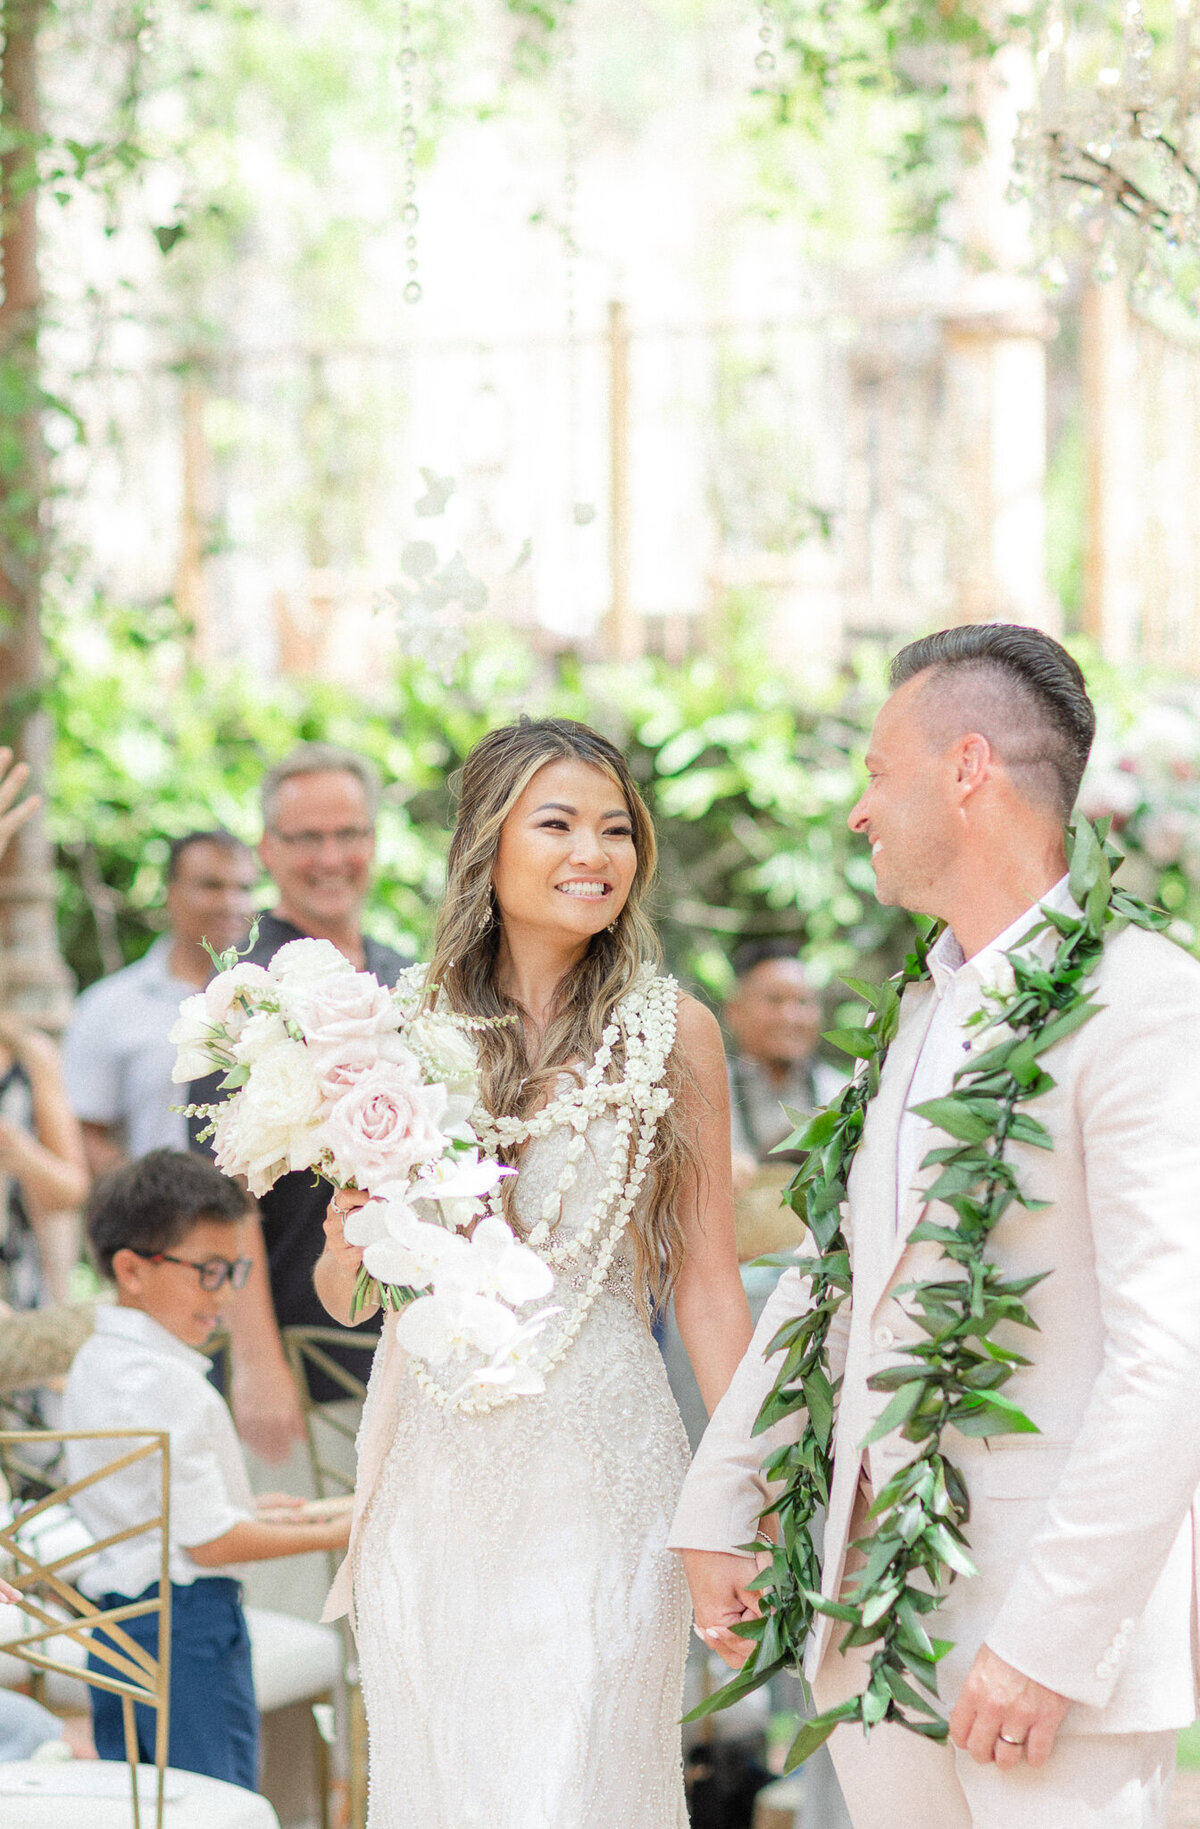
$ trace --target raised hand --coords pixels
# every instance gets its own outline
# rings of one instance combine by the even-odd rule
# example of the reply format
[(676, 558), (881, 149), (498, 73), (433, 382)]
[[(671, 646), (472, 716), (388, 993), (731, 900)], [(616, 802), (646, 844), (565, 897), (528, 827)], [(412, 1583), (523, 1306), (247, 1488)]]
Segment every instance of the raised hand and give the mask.
[(11, 748), (0, 745), (0, 857), (2, 857), (12, 837), (32, 816), (42, 803), (40, 795), (29, 795), (23, 800), (19, 798), (29, 779), (29, 767), (23, 762), (14, 762)]

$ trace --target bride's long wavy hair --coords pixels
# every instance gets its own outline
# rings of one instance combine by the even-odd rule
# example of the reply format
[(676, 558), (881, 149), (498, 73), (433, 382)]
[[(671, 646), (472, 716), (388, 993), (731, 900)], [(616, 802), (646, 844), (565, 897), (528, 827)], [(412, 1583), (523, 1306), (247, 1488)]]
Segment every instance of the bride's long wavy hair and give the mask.
[[(544, 1102), (558, 1073), (590, 1062), (600, 1044), (604, 1024), (644, 963), (660, 964), (661, 948), (644, 906), (657, 863), (653, 823), (621, 752), (597, 731), (570, 719), (522, 719), (489, 732), (469, 753), (459, 774), (457, 819), (449, 853), (446, 889), (438, 921), (430, 976), (454, 1011), (483, 1017), (519, 1016), (519, 1006), (499, 989), (495, 973), (502, 923), (491, 880), (504, 824), (533, 776), (548, 763), (576, 759), (605, 773), (619, 789), (630, 815), (636, 859), (634, 880), (627, 899), (612, 927), (594, 935), (581, 962), (561, 983), (535, 1058), (528, 1055), (522, 1023), (516, 1020), (478, 1034), (482, 1101), (492, 1113), (526, 1116)], [(677, 1048), (669, 1058), (665, 1080), (675, 1100), (659, 1123), (645, 1196), (631, 1222), (636, 1252), (635, 1283), (657, 1308), (666, 1300), (681, 1264), (682, 1231), (676, 1214), (684, 1181), (699, 1172), (698, 1151), (682, 1120), (678, 1096), (688, 1078)], [(507, 1217), (519, 1229), (510, 1181), (505, 1186)], [(619, 1045), (608, 1073), (616, 1079), (624, 1069)]]

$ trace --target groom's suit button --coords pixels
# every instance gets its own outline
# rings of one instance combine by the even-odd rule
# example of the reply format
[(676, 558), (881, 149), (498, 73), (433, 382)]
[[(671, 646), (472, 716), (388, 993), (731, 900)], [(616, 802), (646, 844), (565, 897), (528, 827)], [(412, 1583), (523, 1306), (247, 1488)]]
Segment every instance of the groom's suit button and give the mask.
[(874, 1330), (874, 1343), (876, 1347), (885, 1350), (890, 1348), (894, 1345), (895, 1337), (892, 1329), (883, 1324)]

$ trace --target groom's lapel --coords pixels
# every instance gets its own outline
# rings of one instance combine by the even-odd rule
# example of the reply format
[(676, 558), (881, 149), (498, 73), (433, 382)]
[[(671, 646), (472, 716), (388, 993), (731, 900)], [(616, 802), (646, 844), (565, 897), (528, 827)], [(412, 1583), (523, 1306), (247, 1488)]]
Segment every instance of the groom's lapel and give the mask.
[(898, 1030), (887, 1055), (878, 1093), (868, 1109), (862, 1144), (851, 1179), (850, 1192), (856, 1302), (863, 1299), (872, 1309), (891, 1276), (904, 1242), (897, 1223), (905, 1217), (898, 1194), (898, 1149), (900, 1125), (917, 1061), (937, 1002), (930, 983), (909, 986), (903, 996)]

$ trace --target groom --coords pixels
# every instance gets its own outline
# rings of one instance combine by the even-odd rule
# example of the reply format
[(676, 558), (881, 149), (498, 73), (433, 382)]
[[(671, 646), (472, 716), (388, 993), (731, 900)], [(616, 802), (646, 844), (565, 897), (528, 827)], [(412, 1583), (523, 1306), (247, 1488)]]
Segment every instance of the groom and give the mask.
[[(1196, 1555), (1192, 1508), (1200, 1477), (1200, 965), (1164, 938), (1130, 926), (1109, 938), (1093, 980), (1099, 1012), (1043, 1057), (1056, 1085), (1029, 1108), (1051, 1132), (1052, 1151), (1014, 1143), (1008, 1152), (1023, 1187), (1046, 1205), (1008, 1209), (988, 1250), (1005, 1278), (1049, 1273), (1027, 1299), (1039, 1331), (1012, 1338), (1030, 1361), (1005, 1388), (1040, 1432), (976, 1440), (946, 1430), (942, 1446), (966, 1477), (974, 1578), (956, 1580), (929, 1628), (955, 1646), (939, 1668), (951, 1744), (933, 1743), (896, 1725), (839, 1727), (829, 1742), (855, 1829), (1160, 1829), (1165, 1822), (1176, 1731), (1195, 1717)], [(860, 1446), (888, 1399), (868, 1384), (921, 1336), (905, 1286), (945, 1274), (938, 1244), (910, 1240), (935, 1171), (920, 1168), (929, 1150), (948, 1141), (911, 1107), (949, 1093), (972, 1032), (963, 1025), (1007, 971), (1006, 951), (1053, 957), (1053, 936), (1028, 937), (1042, 903), (1070, 911), (1063, 837), (1095, 729), (1081, 671), (1057, 642), (1027, 627), (971, 624), (918, 640), (897, 655), (867, 755), (868, 785), (849, 820), (870, 842), (879, 898), (946, 923), (929, 956), (930, 979), (910, 986), (852, 1172), (843, 1229), (850, 1242), (854, 1287), (831, 1336), (831, 1376), (842, 1374), (822, 1590), (835, 1598), (861, 1561), (873, 1495), (916, 1450), (897, 1433)], [(785, 1273), (694, 1460), (669, 1539), (684, 1555), (699, 1631), (734, 1665), (749, 1648), (729, 1627), (756, 1612), (748, 1544), (767, 1496), (757, 1468), (783, 1429), (752, 1438), (753, 1423), (781, 1362), (764, 1356), (773, 1334), (806, 1305), (807, 1283), (796, 1269)], [(820, 1615), (805, 1664), (820, 1710), (863, 1689), (872, 1648), (842, 1652), (835, 1622)]]

